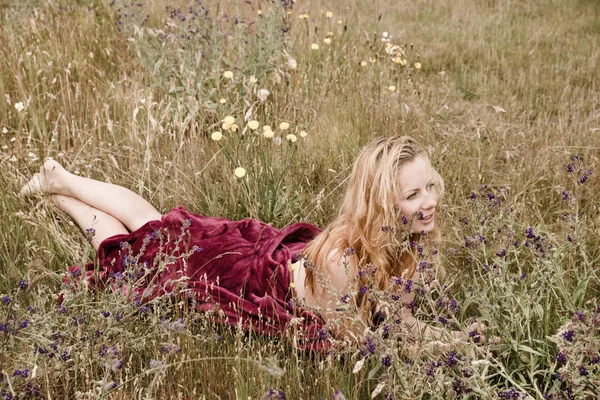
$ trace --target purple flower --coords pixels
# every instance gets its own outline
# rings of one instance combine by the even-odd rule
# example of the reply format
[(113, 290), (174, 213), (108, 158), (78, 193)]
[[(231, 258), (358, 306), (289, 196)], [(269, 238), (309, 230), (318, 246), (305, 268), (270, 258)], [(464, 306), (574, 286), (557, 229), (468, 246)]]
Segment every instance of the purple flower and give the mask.
[(349, 300), (350, 296), (347, 294), (346, 294), (341, 298), (341, 302), (345, 304), (347, 304)]
[(455, 353), (454, 351), (451, 351), (447, 360), (446, 359), (446, 364), (450, 367), (451, 367), (455, 366), (458, 362), (458, 358)]
[(566, 353), (562, 351), (560, 351), (557, 355), (557, 356), (556, 360), (559, 365), (564, 364), (566, 364), (567, 360), (566, 355)]
[(23, 290), (27, 289), (28, 285), (28, 283), (23, 279), (21, 279), (19, 283), (19, 287), (22, 291)]
[(391, 365), (391, 360), (390, 356), (386, 355), (387, 356), (383, 357), (381, 361), (383, 366), (386, 367), (392, 366)]
[(360, 293), (363, 294), (367, 292), (368, 290), (368, 286), (366, 285), (362, 286), (360, 289)]
[(262, 397), (262, 400), (285, 400), (286, 396), (284, 392), (280, 390), (269, 389)]
[(2, 298), (2, 302), (5, 304), (10, 304), (12, 301), (10, 297), (6, 295)]
[(404, 288), (405, 292), (410, 293), (412, 290), (413, 282), (411, 280), (407, 280)]
[(568, 330), (562, 333), (562, 337), (567, 341), (572, 343), (573, 341), (574, 331), (572, 330)]
[(582, 376), (588, 376), (589, 374), (589, 373), (585, 367), (586, 366), (582, 366), (584, 365), (580, 366), (578, 370), (581, 377)]
[(21, 322), (20, 327), (22, 329), (23, 329), (27, 328), (29, 322), (28, 319), (25, 319)]

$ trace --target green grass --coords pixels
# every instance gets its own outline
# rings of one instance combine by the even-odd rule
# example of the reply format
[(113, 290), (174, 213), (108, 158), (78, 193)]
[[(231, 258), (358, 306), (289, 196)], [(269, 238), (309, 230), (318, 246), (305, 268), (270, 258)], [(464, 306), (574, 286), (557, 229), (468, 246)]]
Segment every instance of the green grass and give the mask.
[[(600, 350), (598, 330), (588, 330), (598, 296), (600, 245), (598, 158), (600, 151), (600, 89), (596, 75), (600, 59), (600, 9), (596, 1), (425, 0), (409, 2), (382, 1), (349, 3), (297, 0), (288, 17), (282, 5), (262, 4), (262, 17), (257, 17), (257, 3), (206, 1), (211, 20), (182, 21), (170, 17), (163, 2), (153, 1), (129, 8), (125, 18), (107, 1), (78, 2), (0, 0), (0, 184), (4, 190), (0, 195), (0, 292), (14, 301), (0, 306), (4, 326), (17, 326), (27, 317), (28, 327), (1, 334), (1, 388), (25, 398), (29, 382), (50, 398), (95, 398), (106, 382), (120, 385), (108, 398), (260, 398), (270, 388), (284, 391), (288, 398), (330, 398), (339, 388), (349, 400), (367, 398), (380, 381), (399, 397), (452, 398), (451, 386), (460, 378), (468, 383), (477, 397), (492, 398), (509, 387), (537, 398), (548, 392), (558, 396), (569, 384), (556, 380), (556, 371), (563, 373), (579, 397), (597, 396), (600, 386), (597, 366), (584, 378), (578, 368), (592, 359), (586, 349)], [(488, 368), (472, 367), (473, 377), (466, 379), (459, 370), (441, 366), (433, 378), (425, 374), (429, 361), (447, 359), (448, 352), (425, 351), (410, 364), (396, 356), (392, 369), (352, 374), (358, 349), (320, 359), (296, 352), (286, 342), (257, 337), (221, 327), (168, 301), (155, 304), (145, 315), (114, 293), (77, 292), (64, 315), (55, 308), (60, 282), (68, 266), (93, 261), (93, 250), (74, 225), (45, 202), (21, 201), (15, 194), (47, 156), (53, 157), (78, 174), (127, 186), (151, 201), (162, 213), (180, 204), (195, 212), (235, 219), (253, 217), (281, 226), (303, 220), (323, 227), (335, 217), (348, 172), (360, 147), (378, 135), (409, 134), (426, 146), (446, 185), (442, 256), (450, 289), (430, 295), (457, 299), (462, 308), (455, 321), (460, 324), (478, 315), (503, 342), (487, 354), (466, 346), (459, 350), (466, 368), (471, 360), (487, 360)], [(280, 146), (244, 130), (244, 115), (251, 109), (252, 118), (271, 127), (283, 140)], [(407, 67), (393, 63), (381, 46), (383, 31), (406, 50)], [(234, 116), (241, 130), (216, 143), (210, 137), (228, 114)], [(572, 345), (559, 337), (577, 310), (586, 310), (589, 319), (577, 327)], [(478, 190), (485, 183), (496, 196), (500, 187), (507, 188), (501, 207), (491, 209)], [(510, 242), (524, 243), (529, 226), (542, 238), (547, 255)], [(189, 329), (179, 335), (161, 328), (161, 318), (184, 318)], [(488, 237), (489, 243), (465, 249), (464, 237), (475, 233)], [(373, 368), (386, 351), (400, 353), (382, 338), (378, 352), (368, 362)], [(574, 154), (580, 155), (583, 168), (576, 177), (565, 169)], [(160, 344), (173, 342), (182, 348), (180, 354), (164, 355)], [(561, 349), (568, 349), (569, 361), (563, 369), (554, 362)], [(223, 13), (256, 22), (249, 27), (223, 19)], [(35, 350), (57, 342), (57, 355), (51, 358)], [(103, 345), (118, 347), (119, 356), (98, 356)], [(243, 181), (235, 178), (232, 171), (240, 165), (248, 171)], [(575, 182), (588, 167), (593, 173), (584, 185)], [(124, 314), (123, 320), (102, 317), (101, 310)], [(272, 359), (284, 371), (257, 367)], [(263, 103), (255, 92), (263, 87), (272, 93)], [(575, 195), (575, 202), (562, 201), (563, 189)], [(14, 370), (30, 369), (28, 378), (14, 377)], [(124, 361), (121, 370), (110, 369), (115, 358)], [(188, 1), (170, 2), (187, 13)], [(190, 24), (202, 33), (188, 40)], [(150, 359), (162, 360), (165, 366), (150, 368)], [(26, 291), (17, 289), (21, 278), (30, 283)], [(288, 132), (299, 136), (295, 144), (286, 142)], [(282, 121), (292, 124), (287, 132), (277, 128)], [(503, 248), (510, 250), (504, 259), (494, 255)], [(436, 306), (423, 303), (423, 316)], [(222, 77), (226, 70), (234, 72), (233, 81)], [(297, 69), (289, 68), (289, 57), (297, 60)], [(480, 194), (476, 201), (467, 200), (472, 191)], [(14, 106), (20, 101), (26, 106), (20, 113)], [(494, 262), (499, 273), (485, 271)], [(149, 15), (142, 29), (133, 28)], [(330, 46), (322, 41), (332, 31)], [(482, 209), (490, 213), (482, 224)], [(331, 20), (321, 12), (333, 11)]]

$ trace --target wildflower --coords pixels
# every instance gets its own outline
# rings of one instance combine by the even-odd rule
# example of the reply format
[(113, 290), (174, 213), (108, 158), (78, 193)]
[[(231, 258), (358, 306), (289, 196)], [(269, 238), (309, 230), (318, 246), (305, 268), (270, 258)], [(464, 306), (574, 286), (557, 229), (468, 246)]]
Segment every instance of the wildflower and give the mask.
[(96, 234), (96, 230), (93, 228), (87, 228), (84, 233), (85, 237), (88, 241), (90, 241), (94, 238)]
[(274, 132), (272, 130), (268, 129), (263, 131), (263, 136), (268, 139), (270, 139), (274, 137)]
[(223, 129), (229, 129), (229, 127), (235, 123), (235, 118), (232, 116), (226, 116), (223, 120), (223, 124), (227, 126), (228, 127)]
[(302, 139), (303, 138), (307, 136), (307, 132), (303, 130), (301, 131), (300, 131), (299, 135)]
[(22, 291), (23, 290), (27, 289), (28, 285), (26, 281), (23, 279), (21, 279), (19, 283), (19, 287)]
[(231, 71), (226, 71), (223, 73), (223, 77), (227, 79), (232, 79), (233, 77), (233, 72)]
[(392, 85), (390, 85), (387, 89), (391, 92), (395, 92), (396, 90), (396, 86)]
[(347, 304), (349, 300), (350, 296), (347, 294), (346, 294), (341, 298), (341, 302), (345, 304)]
[(572, 330), (568, 330), (564, 332), (563, 331), (562, 336), (565, 340), (569, 342), (573, 342), (574, 331)]
[(16, 103), (15, 103), (14, 107), (17, 111), (18, 112), (20, 113), (25, 107), (23, 104), (23, 102), (18, 102)]
[(286, 122), (282, 122), (281, 124), (280, 122), (279, 128), (282, 130), (287, 130), (290, 126), (290, 124)]
[(232, 124), (229, 129), (233, 132), (236, 132), (239, 128), (237, 124)]
[(378, 60), (375, 59), (377, 58), (371, 57), (369, 58), (369, 62), (373, 64), (374, 63)]
[(10, 304), (12, 302), (11, 298), (7, 295), (2, 298), (2, 302), (5, 304)]
[(293, 58), (289, 58), (287, 63), (289, 68), (293, 70), (295, 70), (297, 67), (297, 61)]
[(22, 329), (23, 329), (27, 328), (29, 322), (28, 319), (25, 319), (21, 322), (20, 327)]
[(341, 390), (337, 390), (333, 395), (332, 400), (346, 400), (346, 398)]
[(258, 16), (262, 15), (263, 11), (262, 13), (262, 10), (258, 9), (257, 11), (257, 15), (260, 15)]
[(326, 38), (323, 40), (325, 44), (331, 44), (332, 41), (331, 38)]
[(342, 20), (338, 20), (337, 22), (339, 26), (340, 25), (342, 24)]
[(360, 293), (363, 294), (367, 292), (368, 290), (368, 286), (366, 285), (362, 286), (360, 289)]
[(278, 391), (273, 389), (269, 389), (262, 397), (262, 400), (285, 400), (286, 396), (284, 392), (280, 390)]
[(307, 20), (309, 17), (309, 15), (305, 13), (306, 14), (301, 14), (299, 15), (299, 19), (303, 20)]
[(256, 94), (259, 100), (259, 101), (263, 102), (266, 101), (270, 93), (267, 89), (259, 89)]
[(317, 50), (319, 49), (319, 45), (315, 43), (311, 44), (311, 49), (313, 50)]
[(5, 127), (3, 127), (2, 132), (3, 134), (7, 134), (8, 133), (8, 129)]
[(566, 356), (566, 352), (562, 351), (561, 351), (557, 354), (556, 361), (559, 365), (562, 364), (566, 364), (567, 360)]
[(252, 120), (248, 122), (248, 128), (253, 129), (251, 130), (256, 130), (259, 126), (259, 122), (255, 120)]
[(578, 370), (581, 377), (582, 376), (588, 376), (589, 374), (589, 373), (585, 367), (586, 366), (582, 366), (584, 365), (580, 366)]
[(367, 62), (363, 60), (363, 61), (360, 62), (360, 64), (363, 68), (364, 67), (367, 65)]
[(416, 62), (414, 65), (415, 69), (421, 69), (421, 64), (420, 62)]
[(226, 104), (227, 100), (225, 98), (221, 98), (219, 101), (220, 104)]
[(234, 170), (234, 174), (237, 178), (241, 178), (245, 176), (246, 175), (246, 171), (243, 167), (239, 167)]
[(457, 357), (455, 352), (453, 351), (451, 351), (447, 360), (446, 363), (449, 367), (451, 367), (455, 366), (458, 362), (458, 357)]
[(250, 75), (249, 82), (253, 84), (257, 82), (257, 80), (255, 76), (253, 74), (251, 77)]
[(391, 365), (391, 360), (390, 356), (386, 355), (387, 356), (383, 357), (381, 361), (383, 366), (386, 367), (392, 366)]
[(330, 19), (332, 18), (333, 14), (331, 11), (327, 11), (325, 14), (326, 17)]
[(217, 141), (221, 140), (223, 136), (221, 132), (220, 131), (216, 131), (211, 134), (211, 138), (213, 141)]
[(573, 166), (570, 164), (568, 164), (567, 167), (567, 171), (568, 173), (572, 173), (574, 170)]
[(286, 136), (286, 140), (287, 140), (292, 143), (295, 143), (297, 141), (297, 137), (293, 134), (289, 134)]

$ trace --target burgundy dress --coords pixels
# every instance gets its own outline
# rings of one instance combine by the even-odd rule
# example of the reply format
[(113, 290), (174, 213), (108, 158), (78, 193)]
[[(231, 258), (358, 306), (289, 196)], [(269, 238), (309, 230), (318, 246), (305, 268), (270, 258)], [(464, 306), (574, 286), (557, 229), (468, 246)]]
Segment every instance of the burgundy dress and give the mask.
[(289, 335), (295, 331), (297, 348), (327, 351), (331, 346), (320, 316), (294, 304), (288, 261), (303, 250), (306, 244), (320, 232), (319, 228), (306, 223), (295, 223), (280, 230), (257, 220), (248, 219), (237, 221), (191, 214), (181, 206), (173, 209), (159, 220), (151, 221), (131, 233), (112, 236), (101, 243), (97, 253), (97, 267), (90, 263), (83, 271), (77, 266), (71, 268), (66, 278), (71, 284), (84, 278), (90, 287), (107, 287), (122, 291), (134, 301), (145, 302), (159, 296), (174, 294), (192, 299), (198, 311), (217, 310), (214, 314), (230, 325), (241, 324), (244, 328), (271, 335)]

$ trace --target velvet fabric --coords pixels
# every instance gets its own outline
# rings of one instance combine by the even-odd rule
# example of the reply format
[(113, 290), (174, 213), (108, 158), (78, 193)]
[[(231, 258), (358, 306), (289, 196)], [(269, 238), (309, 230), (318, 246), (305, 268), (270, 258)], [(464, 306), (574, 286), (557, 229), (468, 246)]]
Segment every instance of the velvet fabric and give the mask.
[(159, 296), (174, 295), (189, 298), (197, 311), (217, 311), (209, 314), (231, 325), (241, 324), (244, 328), (270, 335), (294, 336), (297, 348), (325, 351), (331, 347), (320, 316), (295, 304), (288, 262), (304, 249), (305, 245), (319, 233), (321, 229), (306, 223), (295, 223), (280, 230), (257, 220), (247, 219), (237, 221), (191, 214), (181, 206), (173, 209), (159, 220), (151, 221), (129, 234), (116, 235), (105, 240), (99, 246), (96, 263), (82, 268), (72, 267), (65, 279), (71, 283), (84, 281), (91, 287), (108, 287), (114, 290), (120, 290), (133, 301), (144, 303)]

